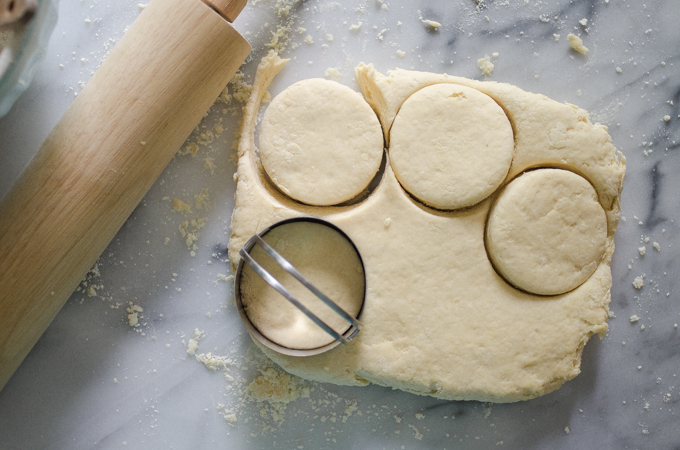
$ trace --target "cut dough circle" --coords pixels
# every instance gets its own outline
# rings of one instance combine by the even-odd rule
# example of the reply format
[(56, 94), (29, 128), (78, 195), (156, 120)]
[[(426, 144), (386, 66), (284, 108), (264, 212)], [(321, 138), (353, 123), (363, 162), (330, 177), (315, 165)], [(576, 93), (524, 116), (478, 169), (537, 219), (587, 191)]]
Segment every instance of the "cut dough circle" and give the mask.
[(504, 188), (490, 212), (486, 232), (486, 240), (489, 256), (497, 270), (510, 283), (528, 292), (541, 295), (557, 295), (573, 290), (587, 280), (597, 268), (605, 248), (607, 236), (607, 223), (605, 213), (591, 184), (582, 177), (566, 170), (556, 169), (539, 169), (525, 173), (512, 181)]
[[(283, 224), (274, 228), (262, 238), (292, 264), (315, 286), (353, 317), (357, 317), (363, 305), (365, 289), (365, 280), (362, 262), (354, 246), (343, 235), (332, 228), (318, 223), (301, 221)], [(269, 285), (248, 266), (244, 264), (240, 286), (241, 298), (246, 314), (251, 322), (266, 338), (280, 345), (293, 349), (314, 349), (331, 343), (335, 340), (315, 324)], [(296, 298), (338, 333), (342, 334), (351, 326), (334, 312), (265, 253), (257, 244), (250, 252), (251, 256), (275, 278)]]
[(502, 108), (490, 97), (473, 88), (452, 84), (436, 84), (422, 89), (410, 96), (401, 107), (391, 128), (389, 153), (391, 165), (398, 179), (406, 191), (424, 203), (439, 209), (450, 210), (472, 206), (487, 197), (499, 187), (509, 170), (514, 150), (514, 139), (511, 125)]
[(368, 185), (379, 169), (382, 160), (384, 140), (380, 123), (376, 115), (360, 94), (339, 83), (322, 79), (309, 79), (293, 84), (275, 98), (265, 112), (259, 136), (260, 156), (264, 169), (277, 187), (291, 198), (310, 205), (327, 206), (338, 204), (351, 199), (361, 193)]

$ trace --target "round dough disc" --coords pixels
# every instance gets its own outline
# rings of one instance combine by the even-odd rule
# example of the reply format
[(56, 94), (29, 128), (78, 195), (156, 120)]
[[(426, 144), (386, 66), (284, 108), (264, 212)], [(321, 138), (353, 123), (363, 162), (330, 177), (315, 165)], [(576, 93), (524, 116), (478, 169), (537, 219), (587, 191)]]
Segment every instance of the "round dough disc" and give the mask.
[(502, 108), (490, 97), (475, 89), (453, 84), (437, 84), (423, 88), (408, 98), (401, 107), (393, 123), (390, 134), (390, 163), (397, 177), (405, 190), (424, 203), (439, 209), (449, 210), (471, 206), (487, 197), (500, 186), (510, 167), (514, 149), (514, 139), (511, 125)]
[(607, 223), (605, 213), (591, 184), (582, 177), (569, 171), (558, 169), (540, 169), (525, 173), (512, 181), (503, 190), (490, 212), (487, 225), (486, 238), (487, 250), (496, 269), (508, 282), (528, 292), (541, 295), (557, 295), (573, 290), (587, 280), (594, 272), (605, 249), (607, 234)]
[[(354, 246), (341, 234), (327, 226), (311, 222), (294, 222), (277, 226), (262, 238), (292, 264), (315, 286), (353, 317), (357, 317), (363, 304), (365, 289), (365, 279), (362, 263)], [(270, 286), (246, 264), (241, 275), (240, 289), (243, 306), (250, 321), (266, 338), (280, 345), (293, 349), (314, 349), (333, 342), (333, 338), (320, 328)], [(259, 263), (293, 295), (323, 321), (341, 335), (351, 326), (289, 274), (257, 245), (249, 253)]]
[(383, 136), (381, 126), (374, 112), (361, 95), (351, 89), (336, 82), (320, 79), (309, 79), (293, 84), (275, 98), (265, 112), (259, 136), (260, 156), (263, 166), (270, 178), (281, 191), (296, 200), (310, 205), (327, 206), (344, 202), (360, 194), (368, 185), (379, 169), (383, 152)]

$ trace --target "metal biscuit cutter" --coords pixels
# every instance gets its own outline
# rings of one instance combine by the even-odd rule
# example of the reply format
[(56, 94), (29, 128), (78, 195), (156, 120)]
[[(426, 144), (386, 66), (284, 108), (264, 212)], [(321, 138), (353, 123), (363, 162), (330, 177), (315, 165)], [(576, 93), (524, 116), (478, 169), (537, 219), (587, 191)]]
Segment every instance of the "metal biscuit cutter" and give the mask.
[[(287, 260), (266, 242), (262, 239), (269, 231), (282, 225), (299, 222), (310, 222), (319, 224), (329, 227), (346, 239), (351, 245), (359, 258), (363, 270), (363, 261), (356, 247), (349, 237), (341, 229), (330, 223), (320, 219), (307, 217), (284, 220), (276, 223), (250, 238), (239, 252), (241, 258), (236, 271), (234, 292), (238, 310), (242, 320), (252, 337), (268, 348), (283, 354), (291, 356), (310, 356), (325, 352), (341, 344), (347, 343), (355, 337), (362, 326), (360, 321), (352, 316), (315, 286), (307, 279)], [(242, 272), (246, 263), (255, 273), (312, 321), (335, 340), (330, 343), (314, 349), (293, 349), (280, 345), (264, 336), (252, 323), (248, 317), (241, 299), (241, 287)], [(256, 244), (260, 247), (281, 267), (310, 291), (334, 312), (350, 324), (350, 328), (341, 335), (311, 311), (294, 296), (274, 277), (249, 254)], [(357, 317), (361, 314), (365, 297), (365, 271), (364, 274), (364, 294), (361, 307)]]

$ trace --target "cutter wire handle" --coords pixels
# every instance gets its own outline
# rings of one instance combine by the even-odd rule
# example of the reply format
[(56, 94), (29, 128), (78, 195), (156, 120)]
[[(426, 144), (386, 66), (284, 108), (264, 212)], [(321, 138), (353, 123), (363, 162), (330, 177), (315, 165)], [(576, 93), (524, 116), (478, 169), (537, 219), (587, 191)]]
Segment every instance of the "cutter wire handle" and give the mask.
[(346, 321), (359, 329), (361, 326), (360, 322), (353, 317), (322, 292), (308, 280), (287, 260), (265, 241), (260, 236), (256, 236), (256, 243), (262, 248), (283, 268), (314, 294), (335, 312), (339, 315)]
[[(312, 312), (294, 296), (274, 277), (256, 261), (252, 257), (243, 247), (239, 253), (244, 260), (262, 279), (279, 293), (317, 325), (337, 341), (347, 344), (352, 337), (348, 339), (338, 333)], [(272, 259), (335, 312), (346, 321), (358, 329), (361, 327), (361, 323), (350, 315), (332, 300), (318, 289), (297, 270), (292, 264), (276, 251), (258, 235), (253, 236), (254, 242), (260, 246)]]

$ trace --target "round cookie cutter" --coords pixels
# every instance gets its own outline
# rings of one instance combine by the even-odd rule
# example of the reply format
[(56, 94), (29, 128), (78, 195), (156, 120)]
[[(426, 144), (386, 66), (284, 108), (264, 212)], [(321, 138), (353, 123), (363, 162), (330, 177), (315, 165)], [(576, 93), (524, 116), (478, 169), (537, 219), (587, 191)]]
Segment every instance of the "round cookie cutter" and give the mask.
[[(313, 217), (298, 217), (277, 222), (250, 238), (239, 252), (241, 259), (238, 264), (235, 276), (234, 290), (235, 300), (242, 322), (252, 337), (258, 342), (268, 348), (284, 355), (300, 357), (318, 355), (350, 341), (358, 334), (362, 325), (358, 318), (362, 313), (366, 295), (366, 279), (364, 263), (359, 252), (354, 243), (341, 229), (329, 222)], [(289, 262), (262, 239), (270, 232), (280, 226), (294, 223), (315, 223), (328, 227), (345, 239), (352, 247), (359, 259), (363, 273), (364, 289), (360, 308), (355, 318), (349, 314), (310, 282)], [(329, 334), (335, 340), (325, 345), (310, 349), (294, 349), (283, 346), (271, 340), (262, 334), (249, 319), (241, 298), (241, 284), (243, 268), (247, 265), (252, 268), (254, 272), (317, 325)], [(323, 302), (333, 311), (351, 325), (343, 334), (338, 333), (315, 315), (292, 295), (286, 289), (279, 281), (270, 274), (250, 256), (250, 252), (256, 245), (260, 246), (272, 259)]]

